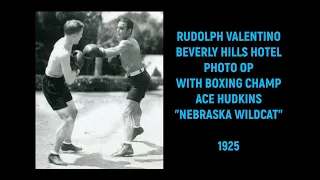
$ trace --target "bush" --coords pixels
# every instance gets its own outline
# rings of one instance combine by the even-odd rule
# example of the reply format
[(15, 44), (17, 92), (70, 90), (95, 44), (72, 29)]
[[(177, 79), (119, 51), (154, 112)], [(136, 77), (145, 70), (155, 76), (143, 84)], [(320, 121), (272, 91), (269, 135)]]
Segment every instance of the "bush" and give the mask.
[[(128, 79), (125, 78), (121, 76), (110, 76), (104, 75), (106, 76), (78, 76), (74, 83), (69, 86), (70, 91), (83, 92), (95, 92), (122, 91), (129, 91), (129, 90), (131, 86), (128, 80)], [(150, 86), (148, 90), (156, 90), (162, 83), (162, 78), (158, 77), (152, 77)], [(41, 82), (42, 84), (41, 78), (42, 80), (43, 75), (36, 74), (36, 90), (41, 90), (42, 85)]]

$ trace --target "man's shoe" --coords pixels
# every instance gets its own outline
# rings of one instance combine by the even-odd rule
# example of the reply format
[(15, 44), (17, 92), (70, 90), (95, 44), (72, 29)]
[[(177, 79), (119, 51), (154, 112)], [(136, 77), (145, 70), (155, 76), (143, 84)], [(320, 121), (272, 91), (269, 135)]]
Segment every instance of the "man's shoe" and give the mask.
[(63, 143), (61, 147), (61, 150), (66, 151), (72, 151), (77, 152), (82, 150), (82, 148), (80, 147), (75, 146), (72, 144), (67, 144)]
[(67, 163), (61, 160), (60, 156), (58, 155), (57, 155), (50, 153), (48, 157), (49, 163), (55, 164), (56, 165), (67, 166)]
[(131, 144), (126, 144), (124, 143), (120, 149), (111, 156), (115, 157), (119, 157), (131, 155), (134, 153), (133, 149)]
[(132, 139), (133, 141), (136, 137), (137, 136), (143, 133), (144, 131), (145, 130), (141, 127), (137, 127), (139, 128), (134, 128), (133, 131)]

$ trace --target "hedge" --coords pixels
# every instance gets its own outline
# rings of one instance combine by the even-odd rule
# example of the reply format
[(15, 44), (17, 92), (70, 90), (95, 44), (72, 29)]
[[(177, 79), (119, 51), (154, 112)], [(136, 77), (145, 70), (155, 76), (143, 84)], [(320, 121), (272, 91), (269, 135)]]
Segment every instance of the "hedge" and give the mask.
[[(128, 91), (131, 87), (129, 82), (128, 79), (127, 79), (122, 76), (110, 76), (107, 75), (103, 76), (78, 76), (73, 84), (70, 85), (69, 88), (71, 91), (82, 92), (95, 92), (120, 91)], [(159, 86), (163, 84), (163, 81), (161, 77), (155, 77), (151, 76), (151, 82), (150, 86), (148, 90), (156, 90)], [(41, 90), (42, 80), (43, 75), (36, 74), (36, 90)]]

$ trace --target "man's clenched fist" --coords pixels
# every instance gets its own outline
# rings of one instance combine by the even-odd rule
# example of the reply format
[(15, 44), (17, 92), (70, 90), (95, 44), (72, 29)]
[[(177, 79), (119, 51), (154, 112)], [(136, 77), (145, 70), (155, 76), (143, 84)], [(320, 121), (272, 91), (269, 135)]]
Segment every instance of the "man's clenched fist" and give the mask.
[(70, 60), (70, 65), (72, 70), (75, 71), (81, 70), (81, 69), (84, 64), (84, 62), (85, 58), (84, 60), (83, 53), (81, 51), (77, 50), (76, 50), (72, 52)]
[(103, 58), (105, 55), (104, 51), (102, 47), (99, 48), (96, 44), (89, 44), (85, 46), (83, 50), (83, 54), (84, 58), (88, 59), (92, 59), (98, 57), (99, 57)]

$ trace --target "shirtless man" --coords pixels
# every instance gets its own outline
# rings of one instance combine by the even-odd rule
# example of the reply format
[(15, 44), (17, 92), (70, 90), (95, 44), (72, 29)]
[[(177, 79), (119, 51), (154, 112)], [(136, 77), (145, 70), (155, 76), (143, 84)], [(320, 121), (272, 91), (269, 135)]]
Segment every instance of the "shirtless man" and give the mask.
[(149, 87), (151, 80), (150, 76), (143, 65), (140, 50), (139, 44), (135, 39), (131, 37), (133, 29), (134, 24), (130, 19), (126, 18), (121, 18), (118, 23), (117, 29), (117, 33), (120, 43), (116, 47), (106, 48), (99, 47), (94, 44), (90, 44), (86, 46), (83, 50), (83, 56), (87, 58), (93, 58), (97, 57), (106, 58), (115, 56), (120, 55), (121, 63), (126, 72), (126, 76), (129, 80), (131, 82), (132, 86), (126, 98), (127, 100), (127, 104), (125, 109), (123, 113), (123, 119), (125, 128), (125, 138), (120, 149), (112, 155), (115, 156), (123, 156), (130, 155), (134, 153), (131, 143), (135, 138), (138, 135), (142, 134), (144, 131), (140, 125), (140, 121), (142, 113), (140, 105), (141, 100), (145, 97), (145, 94)]
[(60, 159), (59, 152), (60, 148), (64, 151), (69, 151), (69, 150), (77, 152), (83, 149), (74, 145), (71, 143), (71, 137), (75, 121), (78, 111), (75, 105), (71, 94), (67, 85), (71, 85), (74, 81), (84, 63), (84, 58), (81, 57), (82, 55), (81, 51), (74, 51), (71, 57), (72, 46), (78, 43), (82, 37), (84, 25), (83, 23), (77, 20), (69, 20), (64, 25), (64, 37), (60, 38), (55, 44), (50, 56), (45, 72), (45, 74), (42, 80), (42, 90), (47, 101), (51, 107), (59, 116), (63, 121), (62, 125), (57, 129), (56, 138), (53, 149), (48, 156), (49, 162), (58, 165), (66, 165), (68, 164)]

